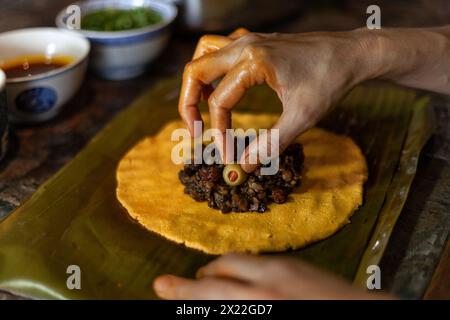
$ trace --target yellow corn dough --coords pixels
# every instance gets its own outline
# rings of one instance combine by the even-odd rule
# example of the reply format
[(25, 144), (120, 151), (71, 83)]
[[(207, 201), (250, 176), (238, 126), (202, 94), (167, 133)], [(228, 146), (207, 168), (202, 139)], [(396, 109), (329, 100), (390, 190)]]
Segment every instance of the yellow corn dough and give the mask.
[[(269, 205), (269, 211), (262, 213), (235, 213), (223, 214), (218, 210), (209, 208), (206, 202), (197, 202), (183, 192), (183, 186), (177, 178), (182, 165), (175, 165), (171, 160), (171, 149), (177, 143), (170, 140), (173, 129), (185, 127), (182, 121), (178, 120), (167, 124), (157, 135), (145, 138), (135, 145), (121, 160), (117, 169), (117, 197), (132, 218), (146, 228), (176, 242), (212, 254), (221, 254), (229, 252), (273, 252), (299, 248), (330, 236), (347, 223), (355, 210), (363, 203), (363, 185), (367, 177), (367, 168), (365, 159), (357, 145), (348, 137), (338, 135), (315, 127), (296, 139), (303, 145), (305, 157), (302, 185), (290, 194), (286, 203)], [(274, 115), (256, 115), (235, 113), (233, 117), (233, 127), (238, 128), (270, 128), (278, 117)], [(208, 126), (208, 117), (204, 115), (205, 125)]]

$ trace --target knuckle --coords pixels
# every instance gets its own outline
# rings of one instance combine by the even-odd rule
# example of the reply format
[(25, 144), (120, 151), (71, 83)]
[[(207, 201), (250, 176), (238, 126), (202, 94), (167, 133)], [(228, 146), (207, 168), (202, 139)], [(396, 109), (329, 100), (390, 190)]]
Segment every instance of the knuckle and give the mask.
[(194, 65), (192, 61), (191, 61), (187, 63), (186, 64), (184, 68), (184, 74), (187, 75), (191, 74), (193, 71), (193, 65)]
[(178, 110), (178, 112), (181, 118), (184, 122), (187, 122), (188, 120), (186, 113), (186, 109), (184, 105), (179, 105)]
[(192, 61), (188, 61), (190, 62), (187, 62), (185, 66), (185, 70), (191, 70), (193, 68), (194, 62)]
[(246, 45), (243, 52), (250, 60), (255, 60), (261, 56), (262, 55), (262, 51), (260, 47), (259, 46), (252, 43)]
[(254, 43), (250, 43), (252, 44), (247, 44), (243, 50), (243, 53), (246, 58), (251, 61), (257, 63), (255, 62), (261, 63), (267, 60), (268, 58), (268, 53), (266, 48), (262, 45)]
[(242, 41), (247, 42), (255, 42), (260, 40), (264, 38), (259, 34), (250, 32), (242, 36)]
[(204, 47), (208, 45), (211, 41), (211, 37), (213, 36), (206, 34), (208, 35), (202, 35), (199, 40), (197, 46), (200, 47)]
[(198, 42), (201, 44), (202, 43), (203, 43), (207, 42), (210, 36), (208, 35), (202, 35), (199, 40)]

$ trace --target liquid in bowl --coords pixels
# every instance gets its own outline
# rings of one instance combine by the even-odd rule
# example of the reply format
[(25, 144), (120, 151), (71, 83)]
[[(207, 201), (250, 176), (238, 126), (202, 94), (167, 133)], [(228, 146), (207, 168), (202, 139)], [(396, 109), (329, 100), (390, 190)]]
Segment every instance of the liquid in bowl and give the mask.
[(30, 77), (35, 75), (44, 73), (48, 72), (67, 66), (75, 60), (73, 57), (67, 56), (56, 56), (50, 57), (43, 55), (33, 55), (31, 56), (23, 56), (8, 60), (0, 64), (0, 66), (6, 75), (7, 80), (8, 79), (26, 77)]

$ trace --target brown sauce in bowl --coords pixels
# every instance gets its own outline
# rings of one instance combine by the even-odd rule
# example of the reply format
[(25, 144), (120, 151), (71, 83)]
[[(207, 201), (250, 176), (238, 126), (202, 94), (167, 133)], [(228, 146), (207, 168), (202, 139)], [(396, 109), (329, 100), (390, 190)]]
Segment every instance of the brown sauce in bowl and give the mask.
[(58, 69), (68, 65), (74, 61), (74, 58), (67, 56), (63, 56), (47, 57), (43, 55), (37, 55), (33, 56), (27, 56), (19, 57), (14, 59), (8, 60), (0, 64), (0, 68), (5, 72), (7, 80), (8, 79), (24, 77), (29, 77), (35, 75), (44, 73)]

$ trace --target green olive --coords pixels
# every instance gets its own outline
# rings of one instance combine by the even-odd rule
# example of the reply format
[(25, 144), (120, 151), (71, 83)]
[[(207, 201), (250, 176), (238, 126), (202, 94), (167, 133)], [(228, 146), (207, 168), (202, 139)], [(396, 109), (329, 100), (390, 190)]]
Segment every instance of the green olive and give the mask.
[(230, 186), (237, 186), (245, 182), (247, 178), (247, 173), (243, 170), (239, 164), (230, 164), (226, 165), (223, 171), (223, 178), (226, 183)]

